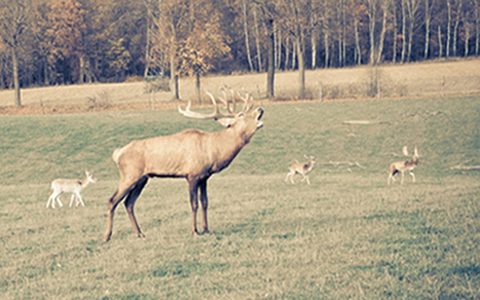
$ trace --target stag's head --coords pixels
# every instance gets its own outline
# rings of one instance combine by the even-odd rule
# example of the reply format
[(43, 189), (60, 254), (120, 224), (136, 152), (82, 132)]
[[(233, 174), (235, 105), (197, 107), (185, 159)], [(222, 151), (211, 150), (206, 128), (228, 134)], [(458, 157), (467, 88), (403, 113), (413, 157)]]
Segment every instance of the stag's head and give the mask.
[[(232, 98), (230, 100), (224, 91), (224, 97), (219, 97), (219, 99), (224, 105), (225, 113), (221, 112), (216, 99), (212, 94), (206, 91), (206, 93), (211, 99), (214, 106), (214, 112), (210, 114), (201, 114), (190, 110), (191, 102), (189, 102), (186, 109), (179, 108), (179, 112), (185, 116), (200, 119), (213, 119), (223, 126), (237, 132), (244, 140), (248, 143), (251, 138), (257, 130), (263, 126), (263, 123), (260, 121), (264, 112), (262, 108), (253, 109), (252, 97), (246, 92), (244, 97), (237, 92), (231, 91)], [(236, 95), (244, 102), (242, 110), (236, 113)]]

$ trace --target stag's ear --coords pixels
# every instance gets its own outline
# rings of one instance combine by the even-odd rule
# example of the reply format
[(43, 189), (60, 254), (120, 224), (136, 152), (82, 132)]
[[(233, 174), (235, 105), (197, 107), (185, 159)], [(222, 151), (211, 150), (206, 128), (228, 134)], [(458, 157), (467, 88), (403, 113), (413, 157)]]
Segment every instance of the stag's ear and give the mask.
[(227, 128), (233, 125), (234, 124), (236, 119), (234, 118), (220, 118), (215, 120), (217, 121), (217, 122), (224, 127), (228, 127)]

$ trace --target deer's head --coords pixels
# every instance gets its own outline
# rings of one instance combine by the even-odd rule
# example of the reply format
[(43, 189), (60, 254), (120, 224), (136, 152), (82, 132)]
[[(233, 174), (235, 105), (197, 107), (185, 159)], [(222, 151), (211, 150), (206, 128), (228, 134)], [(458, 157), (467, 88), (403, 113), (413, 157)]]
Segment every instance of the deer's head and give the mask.
[(253, 109), (252, 98), (247, 92), (244, 97), (237, 93), (238, 97), (243, 100), (244, 104), (242, 110), (237, 113), (236, 108), (235, 94), (232, 90), (232, 98), (230, 101), (227, 97), (223, 98), (219, 97), (219, 99), (225, 106), (226, 113), (222, 113), (214, 96), (210, 93), (206, 91), (207, 94), (211, 99), (214, 106), (214, 112), (210, 114), (201, 114), (190, 110), (191, 104), (191, 101), (185, 109), (179, 108), (179, 112), (185, 116), (200, 119), (213, 119), (223, 126), (235, 132), (239, 135), (248, 143), (251, 138), (257, 130), (263, 126), (263, 122), (260, 121), (264, 112), (262, 108)]

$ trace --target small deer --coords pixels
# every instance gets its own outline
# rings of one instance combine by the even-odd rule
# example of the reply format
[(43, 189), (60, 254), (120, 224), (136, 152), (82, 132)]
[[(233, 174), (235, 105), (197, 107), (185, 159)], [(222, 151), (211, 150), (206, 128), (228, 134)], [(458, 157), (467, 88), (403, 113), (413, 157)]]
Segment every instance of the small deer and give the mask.
[[(403, 173), (402, 174), (401, 180), (401, 184), (403, 184), (405, 171), (409, 171), (407, 172), (412, 176), (413, 180), (412, 182), (416, 181), (414, 173), (412, 172), (415, 167), (419, 164), (419, 157), (418, 152), (416, 147), (415, 146), (414, 153), (414, 154), (411, 161), (405, 161), (395, 162), (390, 165), (390, 175), (389, 173), (387, 184), (388, 182), (389, 185), (391, 180), (395, 181), (395, 178), (393, 176), (399, 172)], [(402, 149), (403, 154), (407, 157), (410, 157), (407, 150), (407, 146), (404, 146)]]
[(290, 177), (290, 180), (293, 185), (294, 183), (293, 176), (297, 173), (301, 174), (304, 178), (300, 181), (303, 182), (305, 179), (309, 185), (310, 183), (307, 173), (309, 173), (312, 169), (315, 163), (314, 157), (310, 156), (304, 155), (307, 160), (308, 158), (308, 162), (303, 163), (299, 163), (295, 158), (295, 162), (290, 165), (289, 168), (289, 172), (285, 178), (285, 182), (287, 182)]
[(80, 203), (85, 206), (81, 196), (81, 191), (90, 183), (94, 183), (98, 180), (89, 172), (85, 171), (86, 177), (83, 181), (79, 180), (71, 179), (57, 179), (52, 182), (51, 188), (53, 191), (52, 195), (49, 198), (46, 207), (48, 208), (51, 202), (52, 208), (55, 208), (55, 200), (57, 200), (60, 207), (64, 206), (63, 205), (58, 196), (63, 192), (72, 193), (71, 201), (69, 206), (71, 207), (73, 203), (74, 198), (77, 197), (76, 204), (77, 207)]

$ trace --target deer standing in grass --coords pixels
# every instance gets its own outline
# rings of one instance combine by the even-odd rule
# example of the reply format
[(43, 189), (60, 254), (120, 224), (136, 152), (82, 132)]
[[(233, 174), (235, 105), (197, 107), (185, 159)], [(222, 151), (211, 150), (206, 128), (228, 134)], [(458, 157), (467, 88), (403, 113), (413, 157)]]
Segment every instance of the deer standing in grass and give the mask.
[(290, 165), (289, 168), (289, 172), (285, 178), (285, 182), (287, 182), (290, 177), (290, 180), (293, 185), (294, 184), (293, 177), (296, 173), (302, 174), (303, 178), (301, 181), (307, 180), (307, 183), (310, 184), (310, 182), (307, 174), (311, 171), (315, 163), (314, 157), (310, 156), (304, 155), (307, 160), (308, 158), (308, 162), (303, 163), (299, 163), (295, 158), (295, 162)]
[[(412, 182), (416, 182), (415, 176), (413, 172), (413, 170), (419, 163), (419, 157), (418, 152), (416, 147), (415, 146), (414, 153), (414, 154), (411, 161), (405, 161), (395, 162), (390, 165), (390, 173), (387, 182), (389, 185), (391, 180), (395, 181), (394, 175), (395, 175), (399, 172), (403, 173), (402, 174), (401, 180), (401, 184), (403, 184), (405, 171), (409, 171), (407, 172), (413, 177)], [(407, 150), (407, 146), (404, 146), (402, 149), (403, 154), (407, 157), (410, 157)]]
[(51, 187), (53, 192), (49, 198), (46, 207), (48, 208), (51, 203), (52, 208), (55, 208), (55, 200), (57, 200), (60, 207), (64, 206), (63, 205), (59, 198), (60, 194), (63, 192), (68, 193), (72, 193), (71, 201), (69, 206), (71, 207), (73, 203), (74, 198), (77, 197), (76, 204), (77, 207), (80, 204), (85, 207), (81, 194), (82, 190), (90, 183), (95, 183), (97, 179), (89, 172), (85, 171), (86, 177), (83, 181), (79, 180), (69, 179), (57, 179), (52, 182)]
[(236, 93), (244, 102), (243, 111), (235, 113), (235, 98), (231, 100), (219, 98), (225, 105), (227, 113), (221, 113), (213, 95), (207, 92), (214, 105), (214, 112), (210, 114), (201, 114), (190, 110), (190, 102), (185, 110), (179, 107), (179, 112), (186, 117), (202, 119), (214, 119), (227, 128), (219, 132), (207, 133), (196, 130), (188, 130), (172, 135), (134, 141), (122, 148), (116, 149), (113, 154), (113, 159), (117, 164), (120, 175), (120, 182), (118, 188), (109, 200), (108, 217), (108, 225), (104, 241), (109, 241), (112, 233), (114, 211), (118, 204), (125, 198), (124, 202), (127, 212), (137, 236), (144, 237), (139, 227), (134, 214), (134, 204), (150, 177), (162, 177), (185, 178), (188, 183), (192, 215), (191, 234), (198, 235), (196, 220), (199, 193), (203, 212), (203, 232), (208, 234), (207, 215), (208, 200), (207, 195), (207, 181), (214, 173), (218, 173), (229, 165), (239, 152), (250, 140), (256, 131), (264, 125), (260, 120), (263, 114), (263, 108), (252, 109), (251, 99), (248, 93), (243, 97)]

